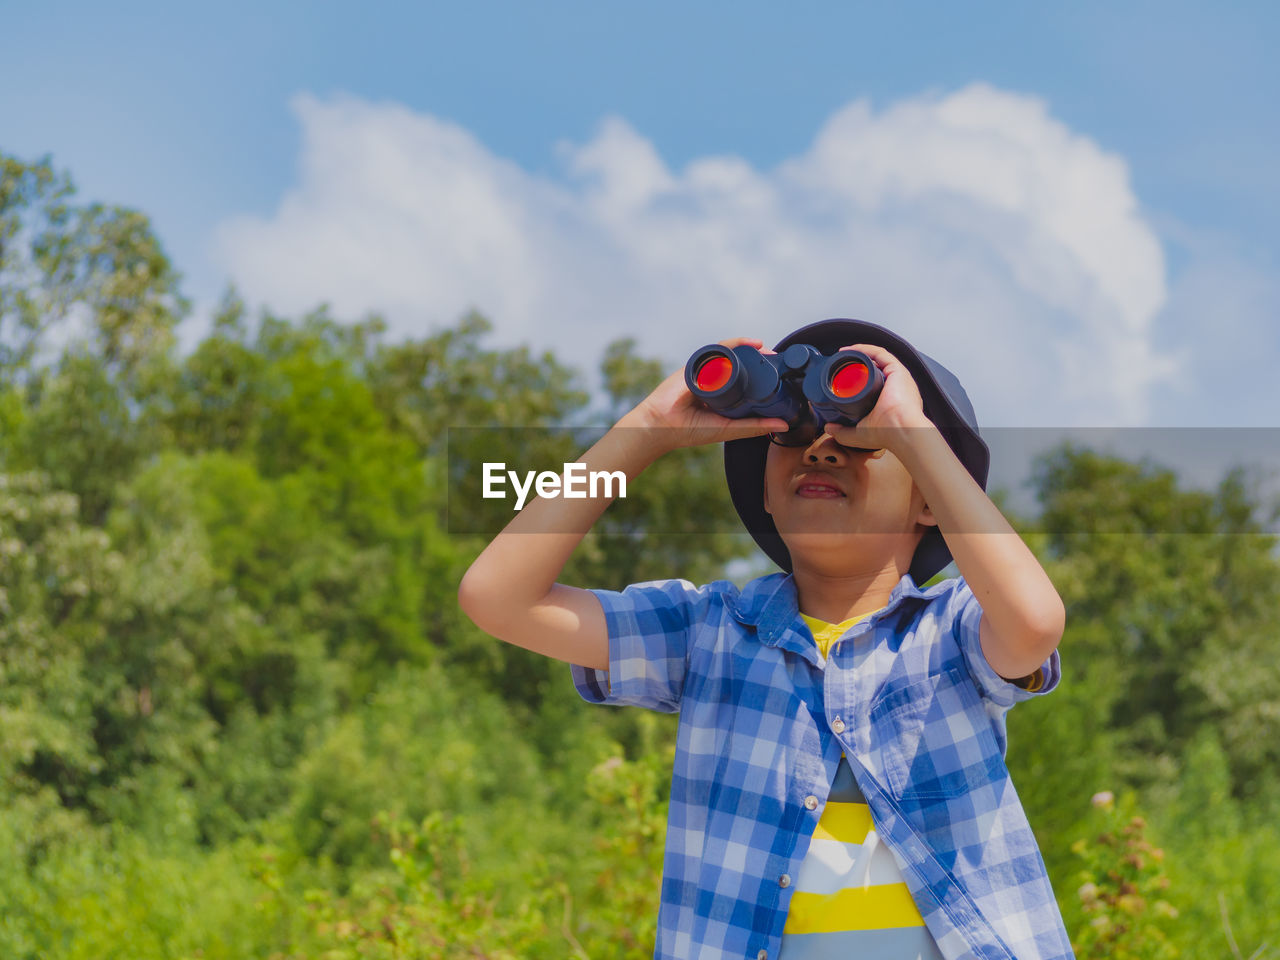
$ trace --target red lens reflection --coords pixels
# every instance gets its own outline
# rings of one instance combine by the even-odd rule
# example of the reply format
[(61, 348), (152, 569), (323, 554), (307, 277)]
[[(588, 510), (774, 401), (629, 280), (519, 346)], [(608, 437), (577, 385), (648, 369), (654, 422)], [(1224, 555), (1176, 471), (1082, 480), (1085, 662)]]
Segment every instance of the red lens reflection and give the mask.
[(695, 383), (700, 390), (709, 392), (717, 390), (724, 386), (731, 377), (733, 366), (729, 358), (722, 356), (713, 356), (700, 365), (695, 377)]
[(832, 393), (841, 398), (853, 397), (865, 388), (870, 378), (870, 372), (864, 364), (854, 361), (841, 366), (832, 377), (830, 388)]

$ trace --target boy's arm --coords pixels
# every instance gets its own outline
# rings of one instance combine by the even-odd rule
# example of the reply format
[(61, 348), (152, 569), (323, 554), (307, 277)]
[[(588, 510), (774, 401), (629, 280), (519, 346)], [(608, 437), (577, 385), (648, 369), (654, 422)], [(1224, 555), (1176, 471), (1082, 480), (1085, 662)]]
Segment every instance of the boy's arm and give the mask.
[(903, 464), (922, 493), (959, 570), (982, 608), (980, 639), (983, 654), (991, 667), (1005, 679), (1023, 678), (1033, 673), (1056, 649), (1066, 624), (1062, 599), (1032, 552), (953, 452), (935, 425), (925, 416), (918, 388), (907, 369), (884, 348), (858, 344), (883, 370), (887, 379), (873, 412), (855, 427), (827, 426), (838, 442), (889, 449)]
[[(524, 507), (473, 562), (458, 587), (459, 606), (478, 627), (500, 639), (573, 664), (607, 671), (609, 665), (609, 646), (605, 615), (599, 600), (591, 591), (555, 582), (575, 549), (613, 498), (538, 498)], [(679, 447), (751, 436), (786, 428), (784, 420), (772, 419), (729, 420), (702, 407), (685, 386), (682, 371), (676, 371), (579, 458), (588, 471), (623, 471), (629, 482), (664, 453)], [(737, 338), (721, 342), (730, 347), (745, 343), (762, 346), (759, 340)]]
[[(602, 670), (608, 670), (608, 644), (605, 615), (598, 599), (588, 590), (560, 584), (555, 581), (583, 537), (612, 501), (612, 497), (547, 499), (539, 497), (524, 507), (471, 565), (458, 587), (459, 606), (478, 627), (498, 638), (563, 661)], [(623, 471), (629, 483), (664, 451), (654, 448), (652, 431), (631, 428), (637, 421), (629, 414), (579, 458), (588, 471)]]
[(959, 570), (983, 609), (979, 638), (989, 666), (1006, 679), (1024, 678), (1042, 665), (1058, 645), (1065, 627), (1065, 611), (1061, 598), (1032, 552), (952, 451), (936, 427), (928, 420), (912, 429), (895, 453), (908, 469), (925, 498)]

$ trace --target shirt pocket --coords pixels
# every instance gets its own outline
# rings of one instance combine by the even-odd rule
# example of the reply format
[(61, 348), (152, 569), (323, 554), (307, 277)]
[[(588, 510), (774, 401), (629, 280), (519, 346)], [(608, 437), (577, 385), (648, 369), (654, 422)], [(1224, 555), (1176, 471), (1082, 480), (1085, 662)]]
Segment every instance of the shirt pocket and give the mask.
[(871, 707), (872, 729), (880, 739), (886, 780), (894, 796), (902, 800), (948, 799), (965, 795), (1008, 775), (1003, 758), (978, 694), (960, 668), (955, 668), (888, 692)]

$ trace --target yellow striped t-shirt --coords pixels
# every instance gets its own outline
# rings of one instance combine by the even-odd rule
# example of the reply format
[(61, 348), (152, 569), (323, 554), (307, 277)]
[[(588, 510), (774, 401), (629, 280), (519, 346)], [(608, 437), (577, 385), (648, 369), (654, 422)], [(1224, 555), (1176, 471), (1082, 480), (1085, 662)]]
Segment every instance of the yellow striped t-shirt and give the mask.
[[(780, 960), (828, 960), (851, 957), (880, 960), (943, 960), (908, 889), (893, 853), (879, 841), (867, 802), (856, 784), (847, 759), (843, 754), (827, 802), (797, 876), (783, 936)], [(831, 645), (867, 614), (834, 625), (802, 614), (824, 658), (829, 655)]]

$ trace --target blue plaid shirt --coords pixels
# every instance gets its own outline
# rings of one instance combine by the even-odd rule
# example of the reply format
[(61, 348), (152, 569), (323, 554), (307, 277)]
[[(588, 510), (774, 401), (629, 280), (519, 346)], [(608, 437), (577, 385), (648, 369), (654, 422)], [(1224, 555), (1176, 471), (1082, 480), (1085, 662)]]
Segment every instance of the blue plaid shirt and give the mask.
[(576, 690), (589, 701), (680, 713), (670, 801), (655, 957), (664, 960), (777, 960), (794, 879), (825, 805), (843, 749), (882, 839), (898, 859), (913, 896), (944, 957), (1030, 960), (1073, 957), (1040, 851), (1005, 766), (1005, 713), (1015, 702), (1052, 691), (1061, 677), (1057, 651), (1042, 666), (1045, 683), (1033, 694), (1001, 678), (985, 660), (978, 641), (982, 609), (962, 577), (920, 591), (907, 575), (897, 584), (886, 607), (854, 626), (824, 660), (799, 615), (794, 579), (780, 573), (750, 581), (742, 590), (728, 580), (697, 587), (681, 579), (631, 585), (621, 592), (596, 590), (609, 624), (610, 670), (571, 667)]

